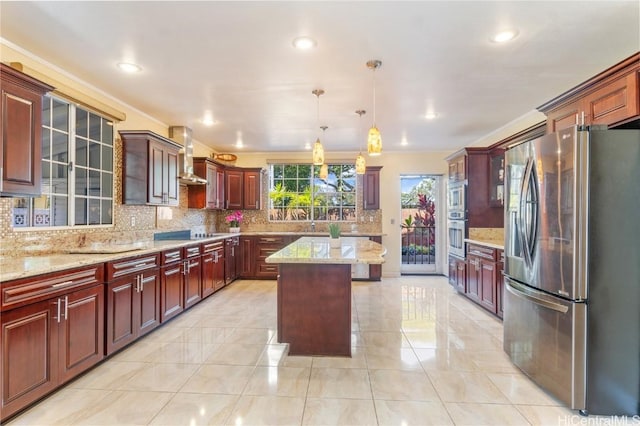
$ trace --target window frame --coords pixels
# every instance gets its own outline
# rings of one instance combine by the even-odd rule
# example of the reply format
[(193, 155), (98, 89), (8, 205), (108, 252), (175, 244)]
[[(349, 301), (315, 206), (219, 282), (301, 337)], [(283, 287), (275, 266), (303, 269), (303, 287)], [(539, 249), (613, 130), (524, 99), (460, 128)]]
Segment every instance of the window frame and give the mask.
[[(358, 197), (360, 188), (354, 162), (346, 161), (337, 161), (326, 164), (331, 172), (327, 180), (319, 177), (320, 167), (307, 162), (275, 162), (269, 163), (269, 191), (268, 200), (269, 210), (267, 217), (269, 223), (280, 223), (292, 221), (299, 223), (322, 222), (335, 222), (356, 223), (358, 211)], [(306, 196), (304, 191), (308, 189), (310, 199), (308, 204), (298, 204), (290, 205), (283, 203), (275, 205), (273, 195), (277, 184), (282, 184), (286, 181), (297, 181), (295, 196), (300, 196), (303, 200)], [(336, 191), (325, 191), (317, 190), (320, 180), (325, 182), (333, 176), (336, 180), (335, 185)], [(327, 199), (333, 197), (334, 204), (325, 203), (323, 208), (327, 210), (324, 217), (318, 216), (318, 212), (322, 207), (318, 202), (323, 198)], [(285, 177), (285, 170), (287, 166), (296, 166), (296, 177)], [(299, 176), (300, 167), (309, 168), (309, 176)], [(345, 191), (341, 189), (351, 180), (353, 182), (352, 191)], [(329, 218), (329, 210), (337, 210), (338, 218)], [(282, 175), (276, 178), (275, 167), (282, 167)], [(337, 166), (343, 168), (339, 176), (333, 172)], [(297, 212), (285, 212), (287, 207), (293, 207)], [(296, 216), (306, 210), (304, 217), (299, 220)], [(344, 199), (352, 199), (353, 204), (345, 204)], [(278, 213), (278, 218), (273, 218), (273, 213)], [(282, 189), (285, 195), (287, 189)], [(341, 202), (335, 203), (336, 198)], [(351, 176), (347, 173), (351, 171)], [(301, 186), (300, 182), (305, 182)], [(303, 191), (298, 190), (302, 187)]]

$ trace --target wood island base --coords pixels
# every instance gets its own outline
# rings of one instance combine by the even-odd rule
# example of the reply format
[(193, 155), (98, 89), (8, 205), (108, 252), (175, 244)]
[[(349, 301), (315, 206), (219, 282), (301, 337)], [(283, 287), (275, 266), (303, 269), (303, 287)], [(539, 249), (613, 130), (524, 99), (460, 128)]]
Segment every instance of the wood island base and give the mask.
[(351, 264), (342, 264), (280, 263), (277, 290), (277, 308), (278, 342), (289, 343), (289, 355), (351, 356)]

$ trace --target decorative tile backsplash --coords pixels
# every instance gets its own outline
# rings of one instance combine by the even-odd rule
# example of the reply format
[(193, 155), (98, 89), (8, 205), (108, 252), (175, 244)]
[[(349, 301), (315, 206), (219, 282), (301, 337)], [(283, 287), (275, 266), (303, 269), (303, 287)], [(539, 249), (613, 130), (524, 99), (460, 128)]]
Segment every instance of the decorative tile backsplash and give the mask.
[(474, 240), (490, 242), (494, 242), (503, 243), (504, 239), (504, 228), (469, 228), (469, 238)]

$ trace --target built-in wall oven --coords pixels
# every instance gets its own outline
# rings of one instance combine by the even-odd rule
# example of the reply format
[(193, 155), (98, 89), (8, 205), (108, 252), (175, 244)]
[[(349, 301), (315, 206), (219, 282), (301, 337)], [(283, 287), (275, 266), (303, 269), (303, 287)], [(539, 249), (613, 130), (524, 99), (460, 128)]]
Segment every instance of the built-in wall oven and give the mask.
[(466, 182), (457, 182), (449, 184), (447, 208), (448, 206), (448, 218), (454, 220), (462, 220), (466, 219)]
[(448, 220), (448, 246), (449, 254), (463, 258), (465, 257), (465, 243), (464, 241), (466, 237), (466, 220)]

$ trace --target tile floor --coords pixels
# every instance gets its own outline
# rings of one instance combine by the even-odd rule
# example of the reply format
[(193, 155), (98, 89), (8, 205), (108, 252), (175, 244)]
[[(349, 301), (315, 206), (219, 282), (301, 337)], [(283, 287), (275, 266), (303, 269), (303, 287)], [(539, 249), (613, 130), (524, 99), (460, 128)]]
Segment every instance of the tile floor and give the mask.
[(587, 424), (575, 413), (562, 407), (514, 368), (502, 350), (502, 326), (501, 322), (453, 291), (443, 276), (412, 277), (353, 284), (353, 358), (309, 357), (288, 357), (286, 345), (276, 343), (276, 281), (237, 281), (109, 359), (11, 421), (10, 425), (125, 425), (193, 425), (210, 424), (249, 425), (559, 425)]

